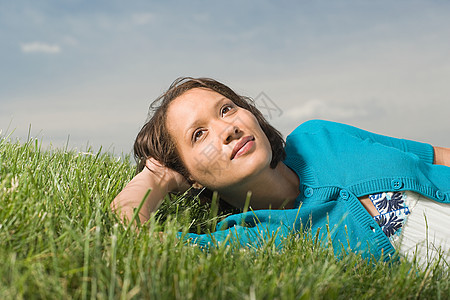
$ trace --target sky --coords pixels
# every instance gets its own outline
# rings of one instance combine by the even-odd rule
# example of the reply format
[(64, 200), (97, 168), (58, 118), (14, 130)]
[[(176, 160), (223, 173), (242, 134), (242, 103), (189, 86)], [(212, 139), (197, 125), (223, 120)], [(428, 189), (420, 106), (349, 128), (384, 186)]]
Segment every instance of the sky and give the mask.
[(100, 147), (119, 156), (130, 153), (137, 133), (146, 120), (149, 105), (179, 76), (211, 77), (228, 85), (240, 94), (253, 97), (257, 106), (285, 136), (304, 121), (317, 118), (346, 123), (381, 134), (425, 142), (450, 148), (450, 2), (442, 0), (414, 1), (352, 1), (348, 0), (332, 1), (254, 1), (246, 0), (234, 1), (153, 1), (145, 0), (123, 1), (88, 1), (66, 0), (14, 1), (0, 0), (0, 135), (24, 141), (29, 137), (37, 138), (43, 147), (68, 147), (77, 151), (97, 151)]

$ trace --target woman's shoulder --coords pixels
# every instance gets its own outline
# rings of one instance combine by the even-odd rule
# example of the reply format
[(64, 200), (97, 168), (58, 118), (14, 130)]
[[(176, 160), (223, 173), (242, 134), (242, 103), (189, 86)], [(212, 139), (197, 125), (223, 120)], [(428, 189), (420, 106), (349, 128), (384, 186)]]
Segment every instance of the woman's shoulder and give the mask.
[(320, 132), (329, 131), (333, 132), (334, 131), (343, 131), (347, 130), (353, 126), (335, 122), (319, 119), (313, 119), (305, 122), (301, 124), (289, 134), (289, 136), (294, 135), (307, 133), (308, 134), (314, 134)]

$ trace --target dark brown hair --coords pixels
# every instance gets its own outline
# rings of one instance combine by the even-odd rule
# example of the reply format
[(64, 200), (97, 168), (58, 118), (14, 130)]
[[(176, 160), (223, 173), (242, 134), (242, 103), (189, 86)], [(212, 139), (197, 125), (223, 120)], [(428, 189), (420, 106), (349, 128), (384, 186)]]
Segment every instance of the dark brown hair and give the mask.
[(169, 106), (172, 101), (187, 91), (196, 88), (204, 88), (209, 89), (218, 93), (229, 99), (238, 106), (251, 112), (256, 118), (259, 124), (266, 135), (271, 145), (272, 153), (272, 160), (270, 164), (270, 168), (275, 168), (278, 163), (285, 158), (286, 154), (284, 149), (285, 143), (280, 132), (270, 125), (259, 110), (256, 107), (252, 99), (237, 94), (227, 86), (215, 80), (208, 78), (180, 77), (173, 82), (167, 91), (160, 96), (150, 105), (149, 112), (149, 118), (138, 134), (134, 144), (134, 154), (137, 164), (137, 172), (139, 172), (144, 168), (146, 159), (152, 157), (167, 167), (176, 171), (182, 175), (189, 181), (189, 172), (184, 165), (178, 153), (174, 142), (168, 132), (166, 125), (167, 111)]

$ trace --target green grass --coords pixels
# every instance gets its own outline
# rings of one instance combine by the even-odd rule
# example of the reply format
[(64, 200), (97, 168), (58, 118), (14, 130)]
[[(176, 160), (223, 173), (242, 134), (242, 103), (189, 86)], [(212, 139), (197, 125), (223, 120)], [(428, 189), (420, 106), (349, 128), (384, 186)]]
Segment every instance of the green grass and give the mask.
[[(448, 272), (442, 264), (435, 264), (421, 270), (405, 260), (391, 266), (385, 263), (368, 264), (356, 255), (348, 255), (337, 261), (330, 250), (317, 246), (313, 240), (300, 236), (285, 241), (283, 250), (277, 251), (270, 242), (258, 250), (234, 249), (222, 247), (205, 253), (174, 238), (178, 230), (205, 231), (218, 221), (194, 198), (180, 197), (166, 200), (154, 218), (139, 230), (127, 230), (110, 211), (109, 204), (115, 196), (133, 176), (134, 166), (107, 153), (86, 154), (62, 149), (42, 150), (36, 139), (20, 145), (0, 137), (0, 299), (93, 299), (332, 299), (387, 298), (410, 299), (448, 299), (450, 294), (450, 280)], [(162, 241), (157, 234), (166, 232)]]

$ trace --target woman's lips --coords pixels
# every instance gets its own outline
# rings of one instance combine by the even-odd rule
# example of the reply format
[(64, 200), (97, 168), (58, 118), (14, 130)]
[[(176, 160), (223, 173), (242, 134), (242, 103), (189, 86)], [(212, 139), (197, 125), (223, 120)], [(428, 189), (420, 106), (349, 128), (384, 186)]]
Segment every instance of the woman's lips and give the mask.
[(252, 136), (248, 136), (241, 138), (234, 147), (230, 158), (231, 160), (240, 156), (246, 153), (253, 147), (254, 143), (254, 137)]

